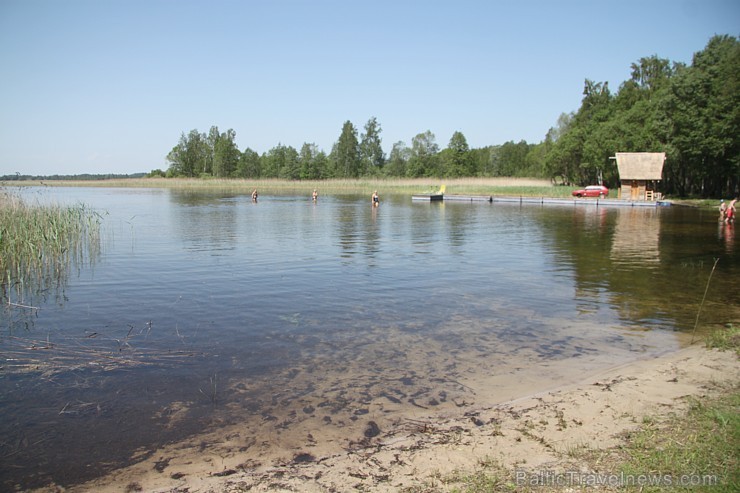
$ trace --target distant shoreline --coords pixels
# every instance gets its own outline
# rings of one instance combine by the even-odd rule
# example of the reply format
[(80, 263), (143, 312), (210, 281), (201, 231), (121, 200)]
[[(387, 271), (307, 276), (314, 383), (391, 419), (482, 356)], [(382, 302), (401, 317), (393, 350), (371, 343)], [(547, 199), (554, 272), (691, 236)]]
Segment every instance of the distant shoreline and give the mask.
[[(476, 177), (445, 179), (441, 178), (367, 178), (345, 179), (307, 180), (261, 179), (183, 178), (143, 177), (139, 178), (117, 178), (94, 180), (20, 180), (0, 181), (0, 188), (41, 186), (58, 187), (162, 188), (180, 190), (204, 191), (208, 190), (250, 194), (256, 187), (261, 195), (303, 194), (310, 196), (315, 188), (320, 196), (324, 194), (371, 194), (375, 189), (382, 195), (404, 194), (409, 195), (437, 192), (443, 183), (446, 187), (445, 194), (493, 195), (555, 198), (571, 198), (571, 192), (578, 187), (553, 184), (549, 179), (510, 177)], [(716, 209), (718, 199), (670, 199), (674, 204)]]
[(320, 194), (363, 193), (371, 194), (375, 189), (381, 194), (400, 194), (427, 193), (439, 190), (440, 186), (445, 184), (447, 193), (510, 194), (514, 195), (562, 197), (569, 196), (573, 187), (553, 185), (550, 180), (536, 178), (492, 177), (490, 178), (459, 178), (451, 179), (429, 178), (368, 178), (346, 179), (308, 180), (257, 179), (151, 178), (133, 178), (94, 180), (25, 180), (2, 182), (3, 186), (98, 187), (146, 188), (160, 188), (194, 190), (218, 190), (250, 192), (257, 187), (261, 195), (268, 194), (302, 193), (310, 195), (315, 188)]

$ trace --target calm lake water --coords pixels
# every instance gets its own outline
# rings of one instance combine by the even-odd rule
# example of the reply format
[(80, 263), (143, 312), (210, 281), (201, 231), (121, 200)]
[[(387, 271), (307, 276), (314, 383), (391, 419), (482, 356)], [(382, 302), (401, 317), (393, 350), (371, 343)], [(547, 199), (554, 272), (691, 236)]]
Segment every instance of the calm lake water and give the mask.
[[(368, 414), (381, 427), (416, 413), (451, 412), (485, 402), (489, 405), (579, 378), (603, 368), (677, 349), (687, 344), (699, 316), (699, 332), (739, 321), (740, 260), (734, 227), (718, 223), (716, 213), (681, 207), (613, 207), (470, 203), (412, 203), (409, 196), (382, 196), (382, 206), (373, 209), (365, 196), (321, 196), (316, 205), (306, 197), (264, 195), (255, 205), (248, 195), (154, 189), (55, 188), (23, 190), (29, 199), (91, 206), (104, 216), (100, 248), (84, 263), (71, 266), (62, 284), (10, 301), (36, 309), (5, 306), (0, 314), (0, 489), (13, 490), (55, 482), (64, 486), (88, 479), (151, 453), (158, 447), (228, 423), (242, 422), (264, 447), (280, 447), (293, 430), (310, 431), (312, 439), (321, 440), (322, 434), (361, 434)], [(716, 264), (701, 313), (699, 309), (716, 258)]]

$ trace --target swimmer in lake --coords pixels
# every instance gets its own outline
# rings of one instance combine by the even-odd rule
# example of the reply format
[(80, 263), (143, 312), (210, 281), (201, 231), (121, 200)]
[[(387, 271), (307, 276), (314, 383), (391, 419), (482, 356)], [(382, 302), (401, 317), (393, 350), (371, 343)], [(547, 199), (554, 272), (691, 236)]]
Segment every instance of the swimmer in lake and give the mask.
[(372, 205), (375, 207), (379, 206), (379, 197), (377, 191), (374, 191), (372, 197)]

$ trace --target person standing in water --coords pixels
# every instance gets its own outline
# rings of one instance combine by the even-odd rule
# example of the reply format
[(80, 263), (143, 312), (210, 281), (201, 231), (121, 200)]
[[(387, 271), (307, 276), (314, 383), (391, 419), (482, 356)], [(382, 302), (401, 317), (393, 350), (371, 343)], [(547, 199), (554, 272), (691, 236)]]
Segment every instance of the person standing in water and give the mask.
[(374, 191), (372, 197), (372, 205), (375, 207), (379, 206), (379, 197), (377, 191)]
[(314, 189), (312, 194), (312, 198), (313, 202), (317, 202), (318, 195), (317, 190), (318, 189)]
[(726, 211), (725, 212), (725, 221), (726, 223), (730, 223), (734, 222), (735, 215), (736, 213), (736, 209), (735, 205), (737, 201), (737, 199), (733, 199), (727, 207)]
[(727, 209), (727, 205), (724, 200), (725, 199), (721, 199), (721, 202), (719, 208), (720, 216), (720, 220), (725, 220)]
[(258, 194), (257, 189), (254, 189), (252, 193), (252, 200), (253, 202), (257, 202), (258, 198)]

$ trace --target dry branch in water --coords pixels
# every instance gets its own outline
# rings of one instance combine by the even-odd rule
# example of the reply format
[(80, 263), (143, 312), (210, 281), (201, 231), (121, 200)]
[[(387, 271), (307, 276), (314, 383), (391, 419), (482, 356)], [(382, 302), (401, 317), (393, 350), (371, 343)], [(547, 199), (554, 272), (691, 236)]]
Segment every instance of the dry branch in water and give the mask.
[(196, 355), (194, 351), (172, 350), (155, 350), (134, 347), (126, 341), (107, 340), (110, 344), (107, 348), (103, 345), (92, 346), (83, 344), (84, 341), (76, 341), (62, 343), (14, 336), (3, 337), (3, 359), (2, 370), (6, 373), (38, 373), (43, 378), (51, 378), (60, 374), (80, 370), (107, 371), (144, 366), (174, 366)]

